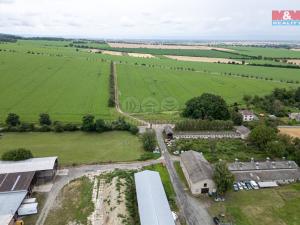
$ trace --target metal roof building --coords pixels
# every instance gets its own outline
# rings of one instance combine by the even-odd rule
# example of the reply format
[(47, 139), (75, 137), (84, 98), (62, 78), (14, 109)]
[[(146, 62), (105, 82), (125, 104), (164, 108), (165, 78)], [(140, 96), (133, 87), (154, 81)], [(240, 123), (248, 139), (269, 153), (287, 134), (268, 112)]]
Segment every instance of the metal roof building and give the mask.
[(146, 171), (135, 173), (134, 178), (135, 176), (135, 181), (137, 196), (139, 213), (141, 225), (175, 225), (175, 223), (167, 199), (161, 180), (160, 176), (158, 172), (150, 171), (146, 170)]
[(12, 221), (16, 211), (17, 211), (22, 202), (26, 196), (27, 195), (27, 191), (21, 191), (17, 192), (12, 192), (0, 193), (0, 224), (3, 225), (10, 224), (11, 220)]
[(30, 187), (35, 174), (35, 172), (23, 172), (25, 173), (20, 173), (0, 174), (0, 193), (4, 192), (8, 192), (12, 191), (16, 192), (17, 191), (28, 191)]
[(0, 161), (0, 174), (7, 173), (29, 172), (32, 171), (39, 171), (52, 170), (54, 169), (57, 162), (57, 157), (46, 157), (42, 158), (33, 158), (25, 160), (19, 161)]

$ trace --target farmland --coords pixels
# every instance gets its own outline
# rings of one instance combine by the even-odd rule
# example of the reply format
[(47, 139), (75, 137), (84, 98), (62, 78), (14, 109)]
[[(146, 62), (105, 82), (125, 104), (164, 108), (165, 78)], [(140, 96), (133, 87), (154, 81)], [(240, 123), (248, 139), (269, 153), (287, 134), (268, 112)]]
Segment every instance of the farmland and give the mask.
[(288, 87), (289, 85), (276, 82), (267, 81), (263, 80), (249, 79), (231, 76), (214, 75), (208, 73), (200, 72), (178, 71), (174, 70), (139, 67), (128, 65), (119, 65), (117, 66), (119, 92), (122, 109), (127, 112), (137, 113), (138, 112), (150, 112), (175, 111), (183, 108), (185, 102), (192, 97), (200, 95), (204, 92), (209, 92), (222, 95), (229, 104), (236, 102), (241, 102), (242, 98), (244, 94), (256, 95), (261, 95), (269, 93), (276, 87)]
[(81, 132), (63, 133), (7, 133), (2, 137), (0, 139), (0, 156), (4, 152), (12, 149), (21, 148), (25, 148), (30, 149), (35, 157), (58, 156), (61, 165), (86, 164), (104, 162), (130, 161), (139, 159), (144, 152), (139, 141), (137, 136), (132, 135), (126, 132), (119, 132), (107, 132), (100, 134), (90, 134)]
[(110, 64), (78, 57), (64, 57), (13, 52), (6, 53), (0, 52), (0, 60), (1, 64), (0, 71), (0, 92), (1, 96), (0, 111), (0, 120), (3, 121), (6, 115), (10, 112), (18, 113), (24, 121), (37, 121), (38, 115), (43, 112), (49, 113), (54, 120), (77, 122), (81, 120), (82, 115), (89, 113), (95, 114), (97, 116), (105, 118), (111, 118), (111, 113), (107, 106), (108, 92), (108, 83), (109, 65)]

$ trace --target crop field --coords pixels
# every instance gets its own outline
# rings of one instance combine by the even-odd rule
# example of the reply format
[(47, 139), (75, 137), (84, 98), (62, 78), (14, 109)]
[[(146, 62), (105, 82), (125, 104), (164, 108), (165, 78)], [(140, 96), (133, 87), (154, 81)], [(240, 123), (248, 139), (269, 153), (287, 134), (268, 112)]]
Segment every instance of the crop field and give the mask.
[(261, 56), (265, 57), (284, 58), (300, 58), (300, 52), (282, 48), (272, 48), (254, 47), (231, 47), (229, 48), (235, 50), (241, 54), (243, 54), (251, 56)]
[(205, 92), (216, 93), (214, 94), (222, 95), (229, 104), (236, 102), (241, 102), (242, 98), (244, 94), (256, 95), (263, 95), (271, 92), (276, 87), (287, 87), (292, 86), (283, 83), (261, 80), (243, 78), (230, 76), (216, 75), (200, 72), (179, 71), (166, 69), (160, 69), (134, 66), (120, 64), (117, 68), (119, 92), (121, 106), (124, 111), (133, 113), (146, 112), (176, 111), (183, 108), (186, 101), (191, 98), (200, 95)]
[(0, 156), (6, 151), (18, 148), (23, 148), (30, 149), (35, 157), (58, 156), (59, 158), (59, 163), (63, 166), (75, 164), (87, 164), (105, 162), (132, 161), (139, 159), (144, 152), (142, 145), (137, 136), (131, 134), (127, 132), (115, 131), (113, 132), (107, 132), (99, 134), (95, 134), (79, 132), (73, 132), (55, 133), (51, 132), (43, 133), (7, 133), (0, 138)]
[(19, 114), (22, 120), (27, 121), (37, 121), (39, 113), (46, 112), (55, 120), (78, 122), (84, 114), (91, 113), (103, 118), (111, 118), (109, 107), (107, 108), (109, 64), (94, 60), (81, 57), (71, 57), (40, 55), (17, 52), (6, 52), (0, 51), (0, 60), (0, 120), (3, 121), (8, 113), (13, 112)]

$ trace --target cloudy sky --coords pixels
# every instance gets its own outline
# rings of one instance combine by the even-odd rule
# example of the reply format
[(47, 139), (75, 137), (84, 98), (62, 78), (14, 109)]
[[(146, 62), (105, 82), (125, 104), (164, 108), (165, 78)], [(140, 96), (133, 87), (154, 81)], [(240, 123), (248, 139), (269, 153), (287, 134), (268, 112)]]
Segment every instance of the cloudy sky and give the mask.
[(104, 0), (0, 0), (0, 33), (6, 33), (33, 36), (87, 37), (92, 38), (163, 38), (186, 39), (245, 39), (249, 40), (268, 39), (278, 40), (282, 39), (293, 40), (300, 40), (300, 27), (285, 27), (271, 26), (271, 11), (275, 9), (287, 9), (300, 10), (300, 0)]

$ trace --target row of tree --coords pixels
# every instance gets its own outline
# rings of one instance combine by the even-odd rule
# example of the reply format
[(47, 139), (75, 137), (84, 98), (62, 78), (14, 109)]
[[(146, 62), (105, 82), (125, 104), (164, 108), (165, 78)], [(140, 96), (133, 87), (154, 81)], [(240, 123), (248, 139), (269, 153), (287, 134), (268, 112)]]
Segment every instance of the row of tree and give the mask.
[(276, 87), (271, 94), (260, 97), (256, 95), (254, 96), (246, 95), (242, 98), (248, 106), (253, 105), (258, 108), (260, 108), (271, 114), (273, 114), (279, 117), (281, 117), (286, 116), (288, 112), (285, 107), (295, 107), (300, 109), (300, 86), (296, 89), (277, 88)]
[(111, 62), (110, 70), (109, 87), (109, 95), (108, 106), (111, 107), (115, 107), (116, 104), (115, 99), (116, 101), (115, 90), (115, 71), (116, 73), (115, 68), (115, 66), (113, 62)]
[(197, 120), (188, 119), (176, 123), (175, 128), (178, 131), (203, 131), (207, 130), (216, 131), (233, 130), (233, 122), (229, 120), (225, 121), (219, 120), (201, 120), (197, 119)]
[(45, 113), (41, 113), (39, 116), (39, 126), (37, 127), (32, 123), (21, 122), (20, 118), (17, 114), (13, 113), (9, 113), (6, 119), (6, 123), (7, 127), (3, 130), (12, 132), (16, 131), (21, 132), (26, 132), (35, 131), (44, 132), (53, 131), (57, 132), (70, 131), (76, 131), (80, 130), (88, 132), (102, 132), (116, 130), (122, 130), (131, 132), (133, 134), (138, 134), (138, 127), (127, 122), (126, 122), (124, 118), (119, 118), (116, 120), (111, 122), (107, 122), (102, 119), (95, 120), (94, 116), (89, 114), (82, 117), (82, 123), (80, 126), (76, 124), (69, 123), (65, 124), (61, 122), (57, 121), (52, 122), (51, 118), (50, 118), (49, 114)]

